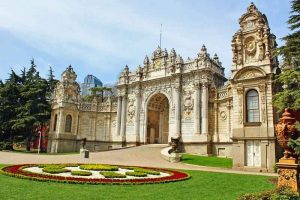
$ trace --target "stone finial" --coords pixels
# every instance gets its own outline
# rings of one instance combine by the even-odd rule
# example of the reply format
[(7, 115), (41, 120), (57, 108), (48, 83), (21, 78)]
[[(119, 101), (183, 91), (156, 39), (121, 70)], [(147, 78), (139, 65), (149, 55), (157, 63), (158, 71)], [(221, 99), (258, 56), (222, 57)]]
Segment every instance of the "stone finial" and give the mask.
[(73, 68), (70, 64), (62, 74), (61, 76), (61, 80), (64, 82), (74, 82), (76, 80), (77, 76), (73, 69)]
[(122, 75), (127, 76), (129, 75), (129, 68), (127, 64), (124, 68)]
[(207, 50), (205, 45), (203, 43), (201, 50), (201, 51), (206, 52)]
[(175, 61), (176, 64), (183, 64), (183, 60), (181, 56), (180, 57), (179, 53)]
[(170, 57), (174, 57), (175, 59), (176, 55), (176, 52), (173, 47), (170, 52)]
[(144, 59), (144, 65), (149, 65), (149, 59), (147, 55), (146, 55)]
[(203, 45), (199, 53), (198, 52), (198, 57), (208, 57), (206, 46), (203, 44)]
[(251, 13), (255, 11), (256, 9), (257, 11), (257, 8), (253, 2), (252, 1), (247, 9), (249, 13)]

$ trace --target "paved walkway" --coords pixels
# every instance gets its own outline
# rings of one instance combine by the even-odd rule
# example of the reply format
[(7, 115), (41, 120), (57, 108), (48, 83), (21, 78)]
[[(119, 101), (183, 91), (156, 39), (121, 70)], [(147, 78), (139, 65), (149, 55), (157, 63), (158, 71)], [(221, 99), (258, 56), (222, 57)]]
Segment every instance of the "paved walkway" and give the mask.
[(161, 157), (160, 152), (162, 148), (166, 147), (166, 145), (145, 145), (141, 146), (117, 150), (108, 151), (102, 152), (90, 152), (90, 159), (84, 159), (82, 155), (78, 154), (62, 155), (43, 155), (9, 152), (0, 152), (0, 164), (25, 164), (48, 163), (95, 163), (110, 164), (146, 166), (151, 167), (169, 168), (178, 169), (195, 170), (228, 173), (247, 174), (257, 175), (274, 176), (278, 175), (274, 173), (264, 173), (244, 171), (220, 168), (200, 166), (190, 165), (182, 163), (171, 163), (165, 160)]

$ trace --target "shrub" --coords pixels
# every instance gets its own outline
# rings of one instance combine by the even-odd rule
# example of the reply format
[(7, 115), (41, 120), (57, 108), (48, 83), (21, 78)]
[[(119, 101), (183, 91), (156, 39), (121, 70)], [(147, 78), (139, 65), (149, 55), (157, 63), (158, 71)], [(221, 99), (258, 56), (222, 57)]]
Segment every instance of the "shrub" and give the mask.
[(140, 177), (147, 177), (147, 173), (139, 172), (126, 172), (125, 174), (129, 176)]
[(57, 174), (62, 173), (69, 172), (72, 170), (62, 168), (58, 168), (44, 167), (42, 171), (48, 173), (53, 174)]
[(92, 172), (86, 171), (71, 171), (71, 175), (84, 176), (88, 176), (92, 175)]
[(118, 166), (105, 165), (99, 164), (87, 164), (85, 165), (80, 165), (80, 169), (87, 170), (103, 171), (118, 171), (119, 167), (118, 169)]
[(300, 198), (299, 193), (294, 192), (288, 187), (281, 187), (283, 188), (278, 188), (274, 190), (265, 191), (260, 193), (256, 193), (246, 194), (241, 196), (236, 200), (299, 200)]
[(0, 142), (0, 150), (13, 150), (13, 143), (8, 141), (2, 141), (4, 142)]
[(126, 178), (126, 175), (110, 171), (105, 171), (107, 172), (100, 172), (100, 174), (104, 176), (106, 178)]
[(37, 166), (40, 168), (61, 168), (61, 169), (66, 167), (66, 165), (64, 164), (41, 164)]
[(153, 175), (160, 175), (160, 172), (152, 170), (145, 169), (141, 168), (134, 168), (134, 172), (139, 172), (148, 174)]

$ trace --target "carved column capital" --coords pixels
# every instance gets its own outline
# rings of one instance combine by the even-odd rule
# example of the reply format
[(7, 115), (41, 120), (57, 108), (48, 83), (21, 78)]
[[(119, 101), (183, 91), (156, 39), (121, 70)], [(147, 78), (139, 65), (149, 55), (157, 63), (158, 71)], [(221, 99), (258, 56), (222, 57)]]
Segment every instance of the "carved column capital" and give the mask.
[(193, 85), (195, 89), (200, 89), (201, 87), (201, 83), (199, 82), (194, 82)]
[(260, 93), (261, 92), (265, 92), (266, 88), (266, 84), (262, 83), (264, 84), (260, 84), (258, 85)]

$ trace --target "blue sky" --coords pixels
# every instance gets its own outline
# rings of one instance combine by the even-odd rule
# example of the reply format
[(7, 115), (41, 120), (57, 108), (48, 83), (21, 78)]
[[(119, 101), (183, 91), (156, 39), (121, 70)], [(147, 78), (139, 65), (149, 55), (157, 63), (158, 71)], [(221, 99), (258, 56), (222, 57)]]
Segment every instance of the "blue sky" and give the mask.
[[(81, 83), (87, 74), (93, 74), (106, 83), (114, 83), (123, 68), (127, 63), (131, 70), (135, 70), (138, 65), (143, 63), (144, 55), (151, 55), (159, 43), (160, 24), (163, 24), (162, 39), (162, 48), (169, 50), (173, 47), (184, 59), (188, 57), (195, 58), (201, 47), (204, 43), (211, 55), (217, 53), (226, 70), (226, 75), (230, 76), (231, 56), (231, 40), (233, 35), (239, 28), (238, 19), (246, 10), (251, 1), (247, 0), (151, 0), (144, 1), (138, 0), (75, 0), (0, 0), (0, 79), (6, 80), (11, 68), (18, 72), (23, 68), (30, 66), (30, 59), (34, 58), (40, 72), (45, 77), (48, 73), (49, 66), (53, 67), (57, 79), (70, 63), (78, 75), (77, 81)], [(290, 10), (290, 0), (253, 0), (258, 9), (268, 17), (271, 32), (277, 36), (277, 42), (282, 45), (280, 38), (289, 33), (287, 22)]]

